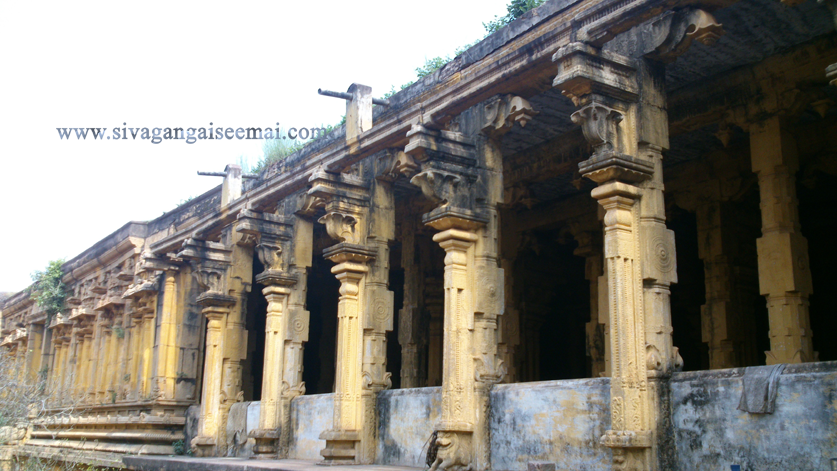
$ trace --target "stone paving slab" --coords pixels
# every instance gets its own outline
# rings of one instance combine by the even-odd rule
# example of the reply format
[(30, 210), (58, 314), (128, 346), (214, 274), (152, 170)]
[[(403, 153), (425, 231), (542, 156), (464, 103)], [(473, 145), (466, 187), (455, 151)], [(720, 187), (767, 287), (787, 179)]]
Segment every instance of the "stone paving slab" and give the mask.
[(123, 458), (123, 463), (130, 468), (139, 471), (249, 471), (260, 470), (283, 471), (356, 471), (363, 470), (388, 471), (418, 471), (424, 469), (410, 467), (386, 465), (345, 465), (325, 466), (317, 465), (316, 461), (298, 460), (258, 460), (242, 458), (201, 458), (150, 456), (127, 456)]

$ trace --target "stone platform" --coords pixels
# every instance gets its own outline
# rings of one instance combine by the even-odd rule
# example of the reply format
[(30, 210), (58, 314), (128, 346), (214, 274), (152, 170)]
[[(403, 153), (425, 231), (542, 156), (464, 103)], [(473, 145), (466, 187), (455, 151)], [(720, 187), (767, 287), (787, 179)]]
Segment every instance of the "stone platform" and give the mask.
[(197, 458), (162, 456), (125, 456), (122, 461), (130, 469), (138, 471), (251, 471), (260, 470), (283, 471), (350, 471), (366, 470), (391, 471), (417, 471), (423, 469), (403, 466), (381, 465), (351, 465), (319, 466), (316, 461), (302, 460), (259, 460), (240, 458)]

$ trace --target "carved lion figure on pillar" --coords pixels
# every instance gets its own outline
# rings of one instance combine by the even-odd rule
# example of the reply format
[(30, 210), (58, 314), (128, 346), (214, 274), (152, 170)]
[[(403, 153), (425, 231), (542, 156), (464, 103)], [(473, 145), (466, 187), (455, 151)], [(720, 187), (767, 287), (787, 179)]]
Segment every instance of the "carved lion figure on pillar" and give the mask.
[(438, 447), (437, 457), (429, 471), (445, 470), (446, 471), (473, 471), (471, 460), (470, 444), (457, 433), (440, 431), (436, 440)]

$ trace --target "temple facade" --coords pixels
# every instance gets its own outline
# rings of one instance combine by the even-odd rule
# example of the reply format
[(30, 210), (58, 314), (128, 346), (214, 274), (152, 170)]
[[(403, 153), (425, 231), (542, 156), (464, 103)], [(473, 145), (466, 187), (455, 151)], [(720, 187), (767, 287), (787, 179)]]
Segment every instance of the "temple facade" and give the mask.
[[(152, 221), (129, 223), (62, 266), (69, 292), (64, 311), (48, 319), (26, 290), (2, 302), (2, 345), (14, 353), (18, 374), (47, 385), (49, 405), (6, 445), (3, 456), (51, 457), (103, 466), (161, 469), (153, 457), (187, 452), (196, 457), (243, 456), (258, 459), (305, 458), (331, 464), (394, 464), (423, 467), (427, 440), (435, 431), (433, 470), (616, 469), (621, 470), (722, 469), (825, 469), (837, 453), (837, 359), (833, 233), (837, 227), (837, 208), (826, 194), (837, 185), (837, 43), (835, 1), (723, 0), (553, 0), (480, 42), (436, 72), (387, 100), (374, 100), (371, 88), (353, 83), (346, 94), (346, 125), (251, 179), (231, 164), (221, 186)], [(769, 367), (779, 380), (771, 382), (770, 414), (738, 409), (752, 391), (747, 379)]]

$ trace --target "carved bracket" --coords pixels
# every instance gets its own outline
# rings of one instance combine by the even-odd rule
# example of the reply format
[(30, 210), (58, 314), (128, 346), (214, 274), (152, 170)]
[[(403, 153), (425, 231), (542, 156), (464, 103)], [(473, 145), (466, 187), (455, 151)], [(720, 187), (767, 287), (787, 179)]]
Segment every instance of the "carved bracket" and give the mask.
[(725, 33), (720, 23), (709, 13), (703, 10), (690, 8), (674, 12), (668, 12), (664, 14), (657, 20), (641, 28), (640, 32), (645, 46), (643, 52), (650, 58), (666, 63), (673, 62), (679, 56), (686, 52), (694, 40), (710, 47)]
[(420, 167), (413, 157), (402, 150), (388, 150), (386, 157), (390, 161), (380, 178), (386, 181), (393, 182), (402, 176), (408, 179), (417, 173)]
[(593, 155), (597, 156), (609, 151), (616, 150), (617, 130), (618, 124), (623, 120), (623, 114), (616, 110), (600, 104), (593, 102), (582, 108), (571, 115), (572, 122), (581, 126), (585, 138), (592, 147), (594, 151)]
[(538, 112), (534, 110), (530, 103), (522, 97), (509, 95), (498, 95), (487, 100), (484, 106), (485, 115), (482, 127), (483, 132), (495, 136), (499, 136), (509, 131), (517, 121), (523, 128)]
[(189, 238), (184, 241), (182, 250), (176, 256), (191, 261), (193, 268), (193, 276), (203, 291), (210, 293), (225, 294), (226, 286), (226, 276), (227, 270), (231, 264), (231, 250), (220, 243), (197, 240)]
[(281, 255), (291, 240), (293, 228), (292, 222), (282, 216), (266, 213), (261, 213), (250, 210), (242, 210), (237, 219), (236, 232), (244, 234), (253, 239), (255, 244), (255, 252), (264, 266), (266, 270), (279, 270), (284, 269)]

